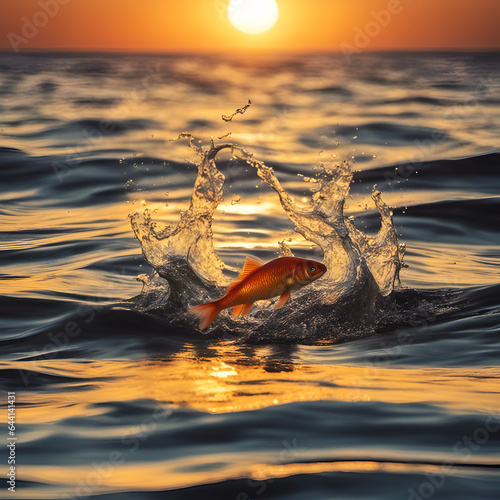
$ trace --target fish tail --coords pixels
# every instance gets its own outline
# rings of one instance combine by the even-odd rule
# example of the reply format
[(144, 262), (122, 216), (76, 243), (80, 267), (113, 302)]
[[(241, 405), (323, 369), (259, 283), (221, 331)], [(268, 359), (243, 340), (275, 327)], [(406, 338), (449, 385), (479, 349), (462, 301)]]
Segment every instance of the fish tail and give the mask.
[(214, 320), (221, 311), (223, 309), (218, 301), (213, 301), (215, 302), (211, 302), (195, 306), (189, 309), (189, 313), (196, 315), (200, 320), (199, 326), (200, 330), (206, 329)]

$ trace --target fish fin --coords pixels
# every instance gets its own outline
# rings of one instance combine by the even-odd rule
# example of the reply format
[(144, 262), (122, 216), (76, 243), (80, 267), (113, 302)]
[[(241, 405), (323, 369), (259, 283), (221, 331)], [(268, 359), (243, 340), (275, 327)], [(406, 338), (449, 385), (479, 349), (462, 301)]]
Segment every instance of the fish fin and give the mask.
[(206, 329), (214, 320), (221, 311), (222, 309), (217, 301), (215, 301), (195, 306), (189, 309), (189, 313), (196, 315), (200, 320), (199, 326), (200, 330)]
[(231, 291), (237, 286), (251, 273), (265, 264), (259, 259), (251, 257), (247, 257), (244, 265), (239, 275), (234, 282), (230, 284), (227, 293)]
[(234, 318), (239, 317), (241, 314), (244, 307), (244, 305), (240, 305), (233, 307), (233, 308), (231, 316)]
[(275, 307), (276, 308), (280, 308), (285, 305), (288, 300), (290, 296), (290, 290), (291, 289), (287, 288), (286, 289), (280, 297), (278, 301), (276, 302)]
[(247, 315), (250, 311), (253, 305), (253, 303), (248, 303), (250, 304), (245, 304), (241, 313), (241, 316), (243, 316)]

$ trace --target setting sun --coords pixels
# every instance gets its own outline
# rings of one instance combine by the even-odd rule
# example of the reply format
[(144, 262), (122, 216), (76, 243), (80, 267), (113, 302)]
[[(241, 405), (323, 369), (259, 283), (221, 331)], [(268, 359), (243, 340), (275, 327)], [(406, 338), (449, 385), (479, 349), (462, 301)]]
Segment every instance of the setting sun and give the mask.
[(228, 7), (228, 17), (233, 26), (245, 33), (254, 35), (263, 33), (274, 26), (278, 18), (278, 6), (275, 0), (232, 0)]

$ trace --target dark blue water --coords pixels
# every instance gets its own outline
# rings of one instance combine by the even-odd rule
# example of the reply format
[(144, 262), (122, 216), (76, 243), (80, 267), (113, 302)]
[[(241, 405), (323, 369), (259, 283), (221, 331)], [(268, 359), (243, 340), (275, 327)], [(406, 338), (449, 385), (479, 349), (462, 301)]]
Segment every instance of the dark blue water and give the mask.
[[(499, 54), (399, 54), (361, 54), (349, 64), (339, 55), (268, 57), (245, 60), (220, 56), (60, 55), (0, 55), (0, 379), (3, 409), (8, 405), (6, 391), (17, 392), (17, 498), (188, 499), (391, 499), (497, 500), (500, 486), (500, 343), (499, 226), (500, 162), (499, 143), (500, 93)], [(159, 224), (177, 224), (180, 210), (188, 209), (198, 159), (184, 141), (170, 142), (185, 130), (209, 144), (211, 135), (240, 145), (271, 166), (298, 205), (308, 206), (307, 189), (298, 174), (313, 176), (321, 164), (354, 159), (354, 176), (345, 210), (359, 229), (374, 235), (381, 221), (370, 197), (375, 185), (393, 211), (395, 227), (407, 248), (400, 286), (368, 324), (358, 324), (356, 310), (325, 327), (319, 307), (298, 336), (299, 325), (285, 322), (305, 305), (298, 297), (283, 309), (279, 328), (251, 337), (230, 329), (222, 335), (200, 334), (183, 311), (172, 316), (167, 289), (160, 279), (144, 291), (136, 276), (151, 274), (126, 216), (147, 208)], [(278, 256), (278, 241), (285, 239), (296, 256), (321, 259), (322, 253), (293, 230), (276, 197), (248, 165), (221, 154), (219, 167), (226, 177), (224, 198), (213, 220), (214, 246), (227, 266), (240, 267), (248, 254), (268, 260)], [(251, 107), (228, 124), (221, 119), (250, 100)], [(4, 485), (0, 497), (12, 495)]]

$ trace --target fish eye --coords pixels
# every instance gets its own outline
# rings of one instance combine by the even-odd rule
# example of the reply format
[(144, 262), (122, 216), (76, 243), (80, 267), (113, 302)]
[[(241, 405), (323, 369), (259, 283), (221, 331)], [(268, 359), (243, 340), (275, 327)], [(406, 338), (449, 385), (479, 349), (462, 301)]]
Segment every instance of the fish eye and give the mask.
[(316, 269), (313, 265), (311, 268), (310, 266), (310, 271), (313, 272), (317, 271), (316, 270)]

